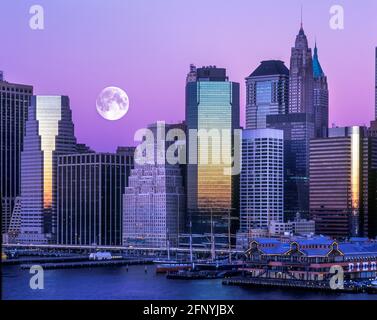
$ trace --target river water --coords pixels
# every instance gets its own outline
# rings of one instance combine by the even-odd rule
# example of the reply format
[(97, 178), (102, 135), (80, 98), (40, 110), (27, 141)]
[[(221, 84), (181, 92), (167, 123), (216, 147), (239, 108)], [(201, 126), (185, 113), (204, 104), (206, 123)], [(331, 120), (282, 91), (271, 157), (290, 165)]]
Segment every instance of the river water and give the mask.
[(29, 283), (30, 279), (33, 275), (17, 266), (2, 266), (2, 299), (7, 300), (38, 300), (42, 299), (55, 300), (80, 300), (84, 299), (97, 300), (118, 299), (135, 300), (156, 300), (161, 299), (176, 300), (180, 299), (187, 300), (217, 299), (222, 300), (228, 299), (245, 300), (293, 300), (320, 300), (324, 299), (329, 300), (377, 300), (377, 295), (357, 294), (323, 293), (274, 289), (243, 288), (234, 286), (223, 286), (221, 280), (198, 280), (194, 281), (180, 280), (169, 280), (163, 275), (155, 274), (155, 266), (149, 264), (146, 274), (144, 266), (130, 266), (127, 271), (127, 267), (105, 267), (86, 269), (71, 269), (49, 270), (44, 271), (44, 290), (34, 290), (30, 288)]

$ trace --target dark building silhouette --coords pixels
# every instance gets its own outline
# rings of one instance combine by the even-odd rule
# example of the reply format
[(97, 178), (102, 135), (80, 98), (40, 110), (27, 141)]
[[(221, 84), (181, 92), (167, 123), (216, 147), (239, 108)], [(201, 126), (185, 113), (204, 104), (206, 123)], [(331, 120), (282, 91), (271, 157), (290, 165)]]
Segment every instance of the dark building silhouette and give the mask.
[(21, 189), (21, 154), (24, 143), (25, 125), (27, 118), (28, 108), (30, 104), (30, 99), (33, 94), (33, 87), (28, 85), (10, 83), (4, 80), (3, 73), (4, 72), (0, 71), (0, 190), (1, 212), (1, 230), (2, 234), (8, 233), (10, 223), (16, 199), (20, 195)]
[(129, 155), (125, 155), (121, 152), (116, 154), (100, 153), (75, 154), (60, 156), (58, 160), (58, 171), (57, 187), (58, 191), (57, 208), (57, 243), (71, 245), (122, 245), (122, 222), (123, 194), (128, 181), (128, 177), (134, 161)]
[(284, 215), (285, 221), (293, 220), (298, 212), (302, 217), (307, 218), (309, 215), (309, 150), (310, 140), (314, 135), (314, 118), (312, 114), (302, 113), (291, 113), (293, 114), (267, 116), (267, 127), (277, 129), (283, 130), (284, 134)]

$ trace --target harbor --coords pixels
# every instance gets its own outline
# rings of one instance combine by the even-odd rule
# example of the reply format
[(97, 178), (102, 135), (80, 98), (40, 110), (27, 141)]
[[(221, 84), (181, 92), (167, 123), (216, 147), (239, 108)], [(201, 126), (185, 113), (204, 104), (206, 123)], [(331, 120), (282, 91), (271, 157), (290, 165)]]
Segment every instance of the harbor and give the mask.
[(259, 287), (247, 287), (235, 285), (225, 285), (221, 282), (225, 279), (179, 280), (167, 279), (165, 275), (155, 273), (156, 265), (148, 265), (148, 272), (145, 272), (145, 265), (137, 265), (109, 267), (45, 270), (44, 290), (32, 290), (29, 285), (31, 275), (27, 269), (22, 269), (17, 265), (2, 266), (2, 296), (4, 300), (20, 299), (25, 300), (108, 300), (142, 300), (146, 299), (155, 300), (161, 299), (168, 300), (216, 299), (223, 300), (323, 300), (377, 300), (377, 295), (362, 293), (357, 294), (325, 291), (314, 291), (290, 289)]
[[(246, 287), (260, 289), (308, 291), (315, 292), (333, 292), (352, 294), (377, 294), (377, 242), (362, 238), (352, 238), (343, 242), (320, 236), (315, 237), (275, 238), (255, 238), (250, 241), (247, 248), (233, 252), (217, 252), (212, 248), (210, 256), (204, 259), (203, 254), (194, 254), (191, 246), (187, 254), (171, 256), (169, 249), (166, 256), (152, 255), (139, 251), (137, 255), (131, 255), (122, 250), (114, 251), (97, 250), (75, 251), (39, 250), (40, 257), (34, 249), (31, 256), (27, 250), (9, 249), (3, 253), (7, 258), (3, 259), (3, 265), (17, 267), (21, 270), (27, 270), (36, 264), (46, 270), (73, 269), (98, 269), (105, 268), (120, 269), (128, 271), (132, 266), (140, 265), (145, 273), (151, 273), (163, 277), (168, 281), (179, 281), (183, 283), (214, 281), (219, 281), (223, 287)], [(335, 287), (331, 283), (333, 277), (337, 272), (341, 274)]]

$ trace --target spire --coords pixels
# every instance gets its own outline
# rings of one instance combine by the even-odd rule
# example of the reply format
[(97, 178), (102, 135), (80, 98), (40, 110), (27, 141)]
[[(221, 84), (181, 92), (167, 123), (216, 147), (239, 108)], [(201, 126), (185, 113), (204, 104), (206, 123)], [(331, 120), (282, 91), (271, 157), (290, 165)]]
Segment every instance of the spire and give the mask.
[(314, 78), (319, 78), (325, 76), (325, 75), (319, 61), (318, 54), (318, 50), (316, 40), (315, 42), (314, 52), (313, 59), (313, 72)]
[(308, 49), (308, 43), (303, 27), (303, 7), (301, 4), (301, 18), (300, 29), (296, 39), (295, 47), (298, 49)]

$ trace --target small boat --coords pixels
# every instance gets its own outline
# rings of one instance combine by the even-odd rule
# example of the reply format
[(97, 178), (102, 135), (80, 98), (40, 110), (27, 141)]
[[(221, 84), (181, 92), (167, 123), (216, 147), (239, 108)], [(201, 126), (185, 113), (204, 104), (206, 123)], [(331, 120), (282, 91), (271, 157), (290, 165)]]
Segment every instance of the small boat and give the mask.
[(156, 273), (165, 273), (174, 271), (185, 270), (189, 270), (192, 268), (192, 264), (190, 263), (176, 263), (172, 262), (174, 263), (168, 263), (158, 264), (156, 268)]

